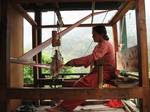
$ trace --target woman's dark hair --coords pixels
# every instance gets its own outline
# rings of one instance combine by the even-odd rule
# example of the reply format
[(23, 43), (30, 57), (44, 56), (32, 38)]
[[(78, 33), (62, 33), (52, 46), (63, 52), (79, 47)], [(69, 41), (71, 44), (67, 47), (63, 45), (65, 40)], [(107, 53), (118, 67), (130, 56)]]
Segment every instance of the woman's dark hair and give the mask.
[(97, 32), (99, 34), (103, 34), (104, 36), (102, 37), (106, 40), (109, 40), (109, 36), (108, 38), (107, 33), (105, 26), (103, 25), (98, 25), (93, 27), (93, 31)]

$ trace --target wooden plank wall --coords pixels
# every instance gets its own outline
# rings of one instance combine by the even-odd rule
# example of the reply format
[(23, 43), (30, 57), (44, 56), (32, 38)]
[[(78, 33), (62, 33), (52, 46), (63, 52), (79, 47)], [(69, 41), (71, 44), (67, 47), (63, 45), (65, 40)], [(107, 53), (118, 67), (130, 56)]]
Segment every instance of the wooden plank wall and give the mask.
[[(10, 39), (10, 56), (13, 57), (18, 57), (22, 55), (23, 53), (23, 17), (11, 6), (13, 5), (9, 5), (8, 10), (8, 32), (9, 30), (8, 34)], [(8, 86), (11, 87), (23, 87), (23, 65), (14, 64), (10, 64), (10, 77), (9, 81), (10, 81)], [(8, 111), (14, 111), (19, 104), (20, 106), (20, 100), (10, 100), (9, 105)]]

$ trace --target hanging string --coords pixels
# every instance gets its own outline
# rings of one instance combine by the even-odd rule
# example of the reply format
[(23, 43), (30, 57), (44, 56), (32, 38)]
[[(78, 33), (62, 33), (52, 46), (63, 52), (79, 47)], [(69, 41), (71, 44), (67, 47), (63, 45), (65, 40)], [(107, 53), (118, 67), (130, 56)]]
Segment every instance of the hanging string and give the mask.
[(104, 23), (104, 19), (105, 20), (108, 13), (108, 9), (102, 21), (102, 23)]
[[(52, 38), (53, 36), (52, 42), (53, 50), (53, 54), (51, 66), (50, 70), (52, 71), (53, 79), (54, 83), (56, 78), (57, 79), (58, 78), (58, 74), (60, 71), (62, 67), (63, 61), (62, 54), (61, 56), (60, 50), (60, 46), (59, 48), (60, 44), (60, 35), (59, 34), (60, 30), (60, 26), (59, 24), (56, 30), (56, 28), (52, 30), (54, 30), (52, 33)], [(54, 24), (56, 24), (57, 26), (56, 19), (56, 15), (54, 12)]]
[(92, 0), (92, 8), (91, 6), (92, 12), (91, 23), (92, 25), (94, 17), (93, 13), (94, 15), (95, 5), (95, 0)]
[[(84, 53), (85, 56), (87, 54), (91, 46), (92, 46), (93, 41), (92, 40), (87, 50), (86, 50), (86, 52)], [(95, 8), (95, 0), (93, 0), (93, 2), (92, 2), (92, 13), (94, 13), (94, 10), (93, 10), (93, 4), (94, 4), (94, 8)], [(107, 10), (107, 11), (102, 21), (102, 24), (106, 18), (106, 17), (109, 11)], [(91, 22), (91, 25), (93, 21), (93, 18)], [(92, 18), (94, 17), (92, 16)], [(94, 3), (93, 3), (94, 2)]]
[[(56, 15), (54, 10), (54, 25), (56, 25)], [(57, 29), (55, 28), (54, 26), (53, 30)]]
[(121, 22), (123, 22), (120, 24), (122, 24), (121, 28), (121, 32), (120, 37), (121, 35), (120, 44), (122, 44), (123, 31), (124, 27), (124, 19), (125, 21), (124, 16)]
[(89, 51), (89, 50), (91, 47), (93, 43), (93, 41), (91, 41), (90, 46), (89, 44), (88, 48), (84, 53), (85, 56)]
[[(53, 14), (54, 18), (54, 25), (56, 25), (56, 15), (54, 10), (54, 16)], [(52, 53), (54, 56), (56, 48), (56, 47), (52, 47)], [(56, 29), (54, 26), (53, 30), (55, 31)]]
[[(59, 25), (58, 26), (57, 28), (53, 28), (53, 30), (57, 31), (57, 34), (59, 34), (60, 30), (60, 28), (59, 24), (57, 24), (56, 17), (56, 13), (54, 11), (54, 25)], [(58, 50), (59, 50), (59, 46), (55, 46), (54, 48), (53, 46), (53, 51)], [(60, 35), (57, 35), (57, 39), (58, 37), (60, 40)]]
[[(95, 5), (95, 0), (92, 0), (92, 8), (91, 6), (92, 11), (91, 24), (93, 24), (94, 17), (93, 13), (94, 15)], [(87, 54), (89, 50), (92, 45), (93, 41), (91, 41), (90, 45), (89, 45), (87, 50), (82, 54), (85, 55)]]
[[(57, 34), (59, 35), (57, 35), (60, 40), (61, 43), (61, 38), (59, 34), (59, 33), (61, 30), (60, 25), (57, 29)], [(62, 45), (58, 46), (57, 47), (58, 51), (60, 51), (60, 46)]]

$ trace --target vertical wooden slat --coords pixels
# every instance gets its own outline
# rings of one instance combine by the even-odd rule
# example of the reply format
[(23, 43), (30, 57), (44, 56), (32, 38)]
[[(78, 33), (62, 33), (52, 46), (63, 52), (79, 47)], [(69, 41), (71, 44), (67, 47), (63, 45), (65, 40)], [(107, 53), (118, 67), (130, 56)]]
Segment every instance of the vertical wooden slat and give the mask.
[[(39, 10), (37, 10), (35, 17), (36, 15), (35, 20), (39, 26), (40, 24), (41, 26), (42, 18), (42, 12)], [(37, 31), (37, 43), (39, 46), (42, 42), (42, 31), (43, 30), (39, 29)], [(38, 54), (38, 63), (42, 63), (42, 54), (40, 51)], [(41, 72), (41, 68), (38, 68), (39, 78), (42, 77)]]
[(149, 93), (149, 88), (148, 71), (148, 54), (147, 43), (146, 26), (145, 9), (144, 0), (136, 0), (136, 12), (137, 16), (136, 14), (137, 24), (137, 34), (139, 55), (139, 70), (140, 80), (141, 78), (140, 82), (140, 86), (144, 87), (143, 88), (143, 94), (142, 111), (145, 112), (149, 112), (149, 96), (148, 91)]
[(1, 0), (1, 12), (0, 19), (1, 17), (0, 26), (0, 36), (1, 36), (0, 40), (1, 38), (0, 43), (0, 70), (1, 68), (0, 73), (0, 87), (7, 87), (9, 81), (7, 80), (10, 78), (6, 77), (9, 75), (9, 42), (7, 28), (7, 1)]
[[(7, 14), (8, 4), (7, 0), (0, 0), (0, 88), (2, 91), (2, 93), (6, 91), (9, 84), (9, 78), (10, 74), (9, 67), (9, 38), (7, 28)], [(2, 94), (2, 96), (0, 96), (0, 111), (3, 112), (7, 112), (7, 107), (8, 105), (7, 100), (6, 98), (3, 102), (3, 97), (6, 97), (6, 94)]]
[[(33, 48), (37, 46), (37, 29), (33, 27), (32, 28), (32, 46)], [(37, 87), (38, 84), (37, 79), (38, 75), (37, 77), (38, 72), (38, 68), (37, 67), (33, 67), (33, 79), (34, 87)], [(37, 59), (38, 59), (38, 55), (35, 55), (33, 58), (34, 61), (37, 62), (38, 62)]]
[[(8, 28), (7, 30), (9, 31), (10, 47), (10, 56), (13, 57), (17, 57), (23, 54), (23, 18), (18, 11), (17, 11), (11, 6), (13, 5), (9, 3), (8, 10)], [(15, 64), (11, 63), (10, 66), (10, 83), (9, 87), (23, 87), (23, 65)], [(9, 100), (9, 106), (8, 111), (15, 111), (17, 106), (18, 107), (21, 103), (21, 100), (16, 100), (12, 99), (14, 100)]]
[[(41, 40), (42, 42), (41, 37), (41, 29), (34, 29), (34, 27), (32, 31), (33, 31), (32, 39), (33, 39), (32, 43), (33, 41), (33, 47), (34, 49), (37, 45), (41, 44)], [(41, 68), (33, 67), (34, 81), (34, 85), (36, 88), (39, 84), (37, 78), (40, 77), (41, 77)], [(35, 20), (38, 25), (41, 25), (41, 12), (38, 10), (36, 10), (35, 13)], [(41, 63), (41, 53), (37, 53), (39, 54), (37, 55), (33, 58), (37, 63)]]
[(117, 28), (117, 24), (114, 24), (112, 27), (113, 32), (113, 36), (114, 46), (115, 56), (116, 68), (117, 66), (117, 54), (116, 54), (118, 51), (118, 37)]
[(115, 52), (119, 51), (118, 50), (118, 37), (117, 28), (117, 24), (115, 24), (112, 26), (113, 32), (113, 36), (114, 44)]
[(98, 78), (97, 86), (98, 88), (102, 88), (104, 83), (103, 80), (103, 66), (99, 61), (97, 67), (98, 65), (98, 76), (97, 80)]
[(148, 83), (148, 54), (147, 50), (148, 52), (147, 45), (147, 39), (146, 28), (145, 11), (144, 0), (137, 0), (136, 5), (136, 12), (137, 16), (136, 14), (137, 24), (137, 31), (138, 41), (139, 55), (140, 55), (139, 59), (140, 75), (143, 75), (141, 79), (142, 79), (142, 84), (141, 86), (147, 87)]
[[(34, 48), (38, 45), (37, 40), (38, 40), (37, 33), (37, 29), (34, 27), (32, 27), (32, 48)], [(37, 79), (38, 75), (38, 68), (37, 67), (33, 67), (33, 79), (34, 87), (37, 87), (38, 85)], [(33, 58), (33, 59), (37, 64), (38, 62), (38, 55), (35, 55)], [(36, 19), (36, 12), (34, 16)]]

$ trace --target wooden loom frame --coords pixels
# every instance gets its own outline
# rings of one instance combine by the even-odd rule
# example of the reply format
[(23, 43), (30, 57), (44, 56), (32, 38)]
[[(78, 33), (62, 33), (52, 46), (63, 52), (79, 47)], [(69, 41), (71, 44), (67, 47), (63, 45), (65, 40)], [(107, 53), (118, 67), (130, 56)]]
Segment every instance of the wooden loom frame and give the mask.
[[(144, 0), (124, 0), (127, 2), (118, 11), (114, 17), (110, 22), (108, 25), (110, 25), (113, 27), (114, 37), (116, 37), (117, 33), (116, 22), (132, 7), (130, 6), (136, 5), (137, 17), (137, 28), (138, 32), (139, 62), (139, 69), (140, 81), (140, 85), (139, 87), (129, 88), (114, 88), (110, 89), (106, 88), (105, 89), (101, 89), (95, 88), (97, 89), (89, 88), (68, 88), (54, 89), (34, 88), (13, 88), (7, 87), (7, 75), (9, 75), (9, 72), (5, 72), (10, 68), (6, 66), (10, 65), (9, 64), (9, 57), (6, 52), (7, 52), (9, 48), (7, 44), (8, 43), (4, 43), (3, 46), (7, 48), (6, 50), (1, 48), (2, 49), (0, 50), (7, 54), (5, 58), (1, 53), (3, 59), (5, 60), (6, 58), (6, 61), (1, 60), (0, 59), (1, 63), (0, 67), (4, 69), (0, 72), (1, 76), (0, 101), (0, 108), (2, 112), (6, 112), (7, 108), (7, 101), (10, 99), (38, 99), (55, 98), (66, 99), (79, 98), (79, 97), (84, 99), (91, 98), (101, 99), (112, 98), (138, 98), (142, 99), (142, 111), (145, 112), (149, 112), (149, 97), (148, 95), (149, 91), (148, 70), (148, 63), (147, 50), (141, 50), (143, 49), (147, 49), (147, 42), (145, 16)], [(1, 11), (4, 11), (0, 14), (3, 15), (1, 19), (5, 22), (2, 24), (2, 28), (4, 28), (4, 32), (2, 32), (2, 42), (6, 42), (7, 30), (7, 26), (6, 28), (7, 22), (6, 20), (7, 8), (8, 7), (2, 7), (2, 5), (6, 5), (7, 6), (7, 1), (4, 1), (1, 6), (3, 10)], [(34, 26), (35, 24), (32, 20), (28, 15), (27, 13), (22, 13), (25, 18)], [(117, 52), (117, 43), (115, 43), (115, 49)], [(118, 38), (114, 38), (115, 41)], [(59, 94), (61, 91), (61, 95)], [(34, 95), (33, 93), (34, 90)]]

